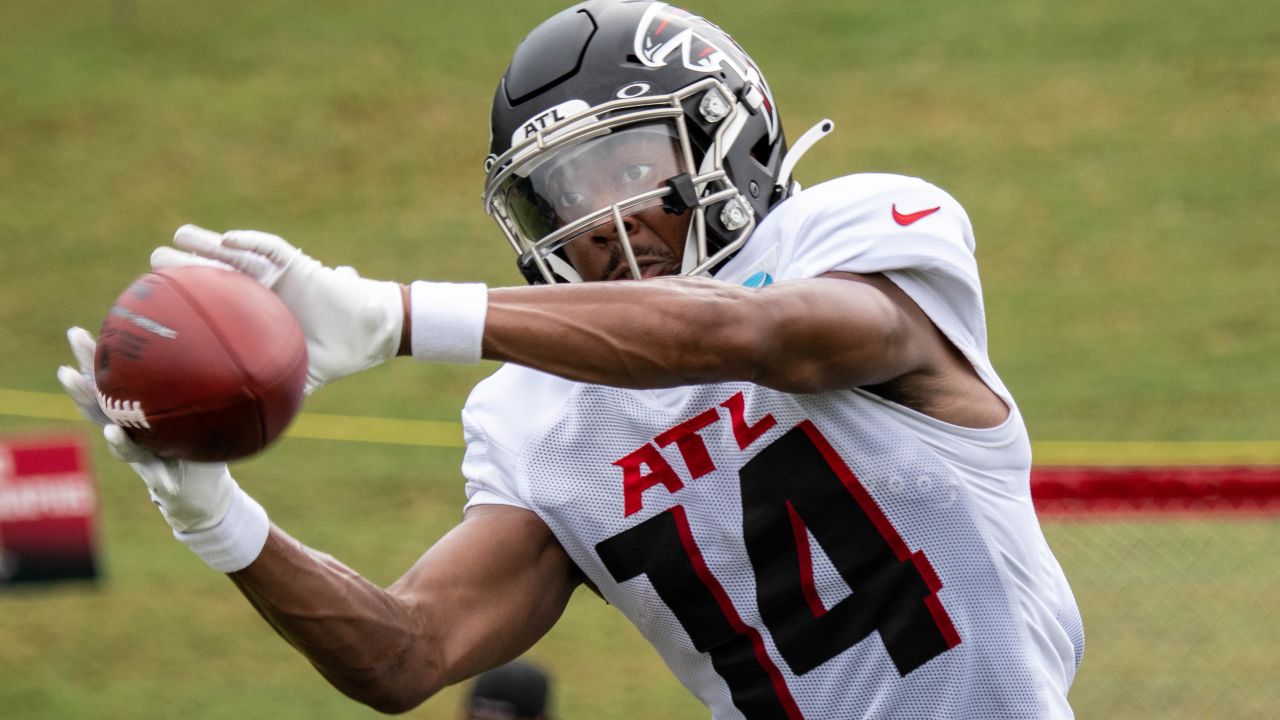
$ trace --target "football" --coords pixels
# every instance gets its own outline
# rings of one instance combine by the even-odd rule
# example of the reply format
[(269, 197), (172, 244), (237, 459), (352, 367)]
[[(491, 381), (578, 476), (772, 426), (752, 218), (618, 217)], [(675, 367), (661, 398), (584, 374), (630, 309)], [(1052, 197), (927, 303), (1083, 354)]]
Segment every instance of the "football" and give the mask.
[(135, 442), (163, 457), (200, 461), (229, 461), (258, 453), (282, 434), (302, 405), (308, 354), (300, 325), (285, 305), (270, 291), (246, 275), (214, 267), (192, 266), (157, 270), (139, 277), (116, 299), (102, 325), (94, 358), (100, 406), (111, 420), (124, 428)]

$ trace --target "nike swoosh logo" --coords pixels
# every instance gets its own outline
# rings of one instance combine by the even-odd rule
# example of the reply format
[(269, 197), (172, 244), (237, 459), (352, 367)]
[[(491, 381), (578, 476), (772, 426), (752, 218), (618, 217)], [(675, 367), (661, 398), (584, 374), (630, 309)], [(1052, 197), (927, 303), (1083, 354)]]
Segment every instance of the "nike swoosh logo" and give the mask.
[(906, 214), (900, 213), (896, 208), (896, 204), (892, 208), (892, 214), (895, 221), (901, 226), (908, 226), (933, 213), (939, 210), (940, 206)]

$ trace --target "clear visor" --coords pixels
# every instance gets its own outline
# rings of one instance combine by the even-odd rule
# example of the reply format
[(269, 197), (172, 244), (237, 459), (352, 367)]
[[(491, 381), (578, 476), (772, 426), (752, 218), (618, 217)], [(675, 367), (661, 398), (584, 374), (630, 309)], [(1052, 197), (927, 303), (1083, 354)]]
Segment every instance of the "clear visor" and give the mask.
[[(684, 171), (680, 143), (674, 127), (667, 123), (658, 122), (622, 128), (534, 158), (526, 167), (518, 167), (495, 194), (519, 234), (529, 243), (535, 243), (558, 229), (619, 204), (624, 204), (623, 213), (627, 215), (662, 204), (662, 192), (641, 202), (627, 203), (633, 198), (665, 188), (668, 180)], [(602, 213), (601, 222), (613, 221), (609, 213)]]

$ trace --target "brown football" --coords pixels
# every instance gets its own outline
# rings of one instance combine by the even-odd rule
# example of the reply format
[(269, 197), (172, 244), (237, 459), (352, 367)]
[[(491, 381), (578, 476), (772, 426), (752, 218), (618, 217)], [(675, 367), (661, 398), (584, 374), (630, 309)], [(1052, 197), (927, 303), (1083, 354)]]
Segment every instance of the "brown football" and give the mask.
[(246, 457), (262, 450), (283, 432), (301, 408), (307, 363), (305, 340), (297, 320), (274, 294), (246, 275), (213, 267), (193, 266), (158, 270), (139, 277), (116, 299), (101, 327), (94, 361), (101, 408), (138, 443), (161, 456), (200, 461), (223, 461)]

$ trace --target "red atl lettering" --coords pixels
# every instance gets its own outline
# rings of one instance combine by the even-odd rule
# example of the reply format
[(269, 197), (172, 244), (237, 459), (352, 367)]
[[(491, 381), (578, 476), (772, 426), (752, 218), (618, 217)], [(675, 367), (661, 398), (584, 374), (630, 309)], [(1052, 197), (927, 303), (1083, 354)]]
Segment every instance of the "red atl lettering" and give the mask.
[(686, 421), (681, 423), (658, 435), (654, 440), (659, 446), (666, 447), (674, 442), (678, 449), (690, 473), (692, 479), (696, 479), (713, 471), (715, 467), (705, 444), (698, 431), (718, 421), (719, 417), (717, 408), (712, 408)]
[[(666, 447), (675, 444), (688, 470), (691, 480), (700, 478), (717, 469), (705, 442), (699, 432), (720, 420), (719, 409), (713, 407), (657, 435), (653, 440), (613, 463), (623, 471), (624, 516), (630, 516), (643, 508), (643, 493), (656, 485), (662, 484), (670, 494), (683, 490), (683, 484), (673, 468), (662, 455), (657, 446)], [(745, 400), (740, 391), (719, 405), (729, 410), (732, 433), (739, 448), (744, 451), (777, 423), (772, 414), (766, 414), (753, 424), (747, 422), (745, 415)]]
[[(671, 466), (651, 443), (647, 443), (635, 451), (612, 463), (623, 469), (624, 517), (642, 510), (642, 495), (644, 491), (658, 484), (662, 484), (669, 493), (674, 493), (683, 488), (683, 484)], [(650, 471), (647, 475), (641, 470), (641, 466), (648, 466)]]

